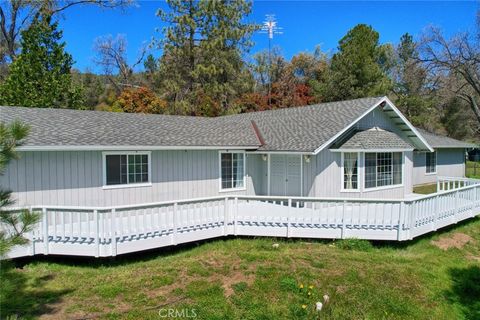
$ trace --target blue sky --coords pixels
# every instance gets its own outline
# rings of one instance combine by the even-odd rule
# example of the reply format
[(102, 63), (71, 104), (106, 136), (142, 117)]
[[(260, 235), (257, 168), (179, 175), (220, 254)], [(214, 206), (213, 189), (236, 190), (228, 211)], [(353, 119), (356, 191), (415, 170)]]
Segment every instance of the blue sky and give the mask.
[[(317, 1), (254, 1), (252, 14), (246, 19), (259, 23), (263, 21), (266, 14), (275, 14), (279, 24), (283, 29), (283, 34), (274, 37), (273, 44), (281, 47), (283, 54), (288, 58), (301, 51), (313, 51), (316, 45), (320, 45), (324, 51), (334, 51), (340, 38), (344, 36), (348, 30), (359, 23), (371, 24), (380, 34), (382, 43), (397, 43), (400, 36), (406, 32), (418, 37), (424, 28), (432, 24), (441, 27), (447, 35), (474, 28), (476, 9), (480, 8), (479, 2), (455, 1), (419, 2), (407, 1), (401, 2), (387, 1), (379, 2), (357, 1), (352, 2), (342, 1), (335, 2)], [(64, 32), (64, 39), (67, 43), (67, 50), (74, 56), (75, 67), (81, 70), (88, 68), (95, 71), (96, 69), (92, 60), (94, 54), (92, 49), (94, 40), (97, 36), (124, 34), (128, 41), (128, 59), (134, 61), (142, 44), (147, 43), (154, 37), (159, 38), (162, 34), (155, 29), (161, 29), (163, 24), (155, 15), (156, 9), (167, 7), (164, 1), (137, 1), (137, 6), (128, 9), (124, 12), (117, 10), (102, 10), (92, 6), (79, 7), (65, 12), (60, 21), (60, 27)], [(251, 54), (268, 47), (267, 35), (258, 33), (253, 38), (255, 45), (251, 50)], [(159, 56), (160, 52), (153, 50), (154, 56)]]

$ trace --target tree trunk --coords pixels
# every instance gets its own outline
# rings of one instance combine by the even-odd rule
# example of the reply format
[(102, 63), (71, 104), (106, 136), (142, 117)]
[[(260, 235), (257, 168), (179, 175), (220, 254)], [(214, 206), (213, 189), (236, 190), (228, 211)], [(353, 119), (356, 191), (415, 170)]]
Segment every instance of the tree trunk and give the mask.
[(480, 124), (480, 109), (478, 105), (474, 96), (470, 95), (469, 94), (468, 99), (470, 103), (471, 108), (475, 115), (478, 123)]

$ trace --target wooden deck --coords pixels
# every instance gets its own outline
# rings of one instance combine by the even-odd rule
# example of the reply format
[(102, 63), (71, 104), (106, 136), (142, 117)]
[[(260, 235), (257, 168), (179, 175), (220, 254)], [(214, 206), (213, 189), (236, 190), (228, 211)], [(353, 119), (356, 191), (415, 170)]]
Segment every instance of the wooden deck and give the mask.
[(439, 179), (439, 191), (434, 194), (404, 199), (355, 199), (290, 197), (234, 196), (205, 198), (127, 206), (89, 208), (85, 207), (69, 207), (35, 206), (30, 209), (42, 212), (42, 220), (28, 237), (31, 241), (29, 245), (15, 248), (8, 254), (11, 258), (41, 254), (105, 257), (207, 239), (231, 235), (309, 238), (355, 238), (375, 240), (407, 240), (475, 216), (480, 213), (480, 182), (476, 180), (452, 178)]

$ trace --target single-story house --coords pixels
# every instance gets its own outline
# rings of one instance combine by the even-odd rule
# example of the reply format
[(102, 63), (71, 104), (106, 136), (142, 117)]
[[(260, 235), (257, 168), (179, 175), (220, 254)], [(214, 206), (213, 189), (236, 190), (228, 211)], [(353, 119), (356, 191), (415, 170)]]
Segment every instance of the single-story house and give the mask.
[(40, 108), (0, 107), (0, 122), (9, 122), (18, 120), (29, 125), (32, 131), (19, 149), (20, 159), (11, 162), (4, 175), (0, 177), (0, 186), (12, 190), (18, 205), (104, 206), (136, 204), (223, 195), (259, 195), (370, 198), (404, 198), (413, 195), (413, 185), (435, 182), (437, 176), (463, 177), (465, 170), (465, 152), (472, 144), (432, 134), (415, 128), (387, 97), (375, 97), (283, 109), (209, 118), (182, 116), (134, 114)]

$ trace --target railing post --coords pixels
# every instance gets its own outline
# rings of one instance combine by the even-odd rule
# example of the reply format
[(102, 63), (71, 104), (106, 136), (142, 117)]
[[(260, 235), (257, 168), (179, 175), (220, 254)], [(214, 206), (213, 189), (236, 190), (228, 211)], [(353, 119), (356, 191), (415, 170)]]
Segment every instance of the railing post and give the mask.
[(237, 226), (238, 210), (238, 197), (235, 197), (234, 202), (235, 207), (234, 212), (234, 234), (236, 237), (237, 233)]
[(438, 192), (437, 190), (437, 194), (434, 199), (434, 217), (433, 224), (432, 228), (434, 232), (435, 231), (437, 230), (437, 224), (439, 212), (438, 213), (439, 204), (438, 206), (439, 198)]
[(44, 255), (48, 255), (49, 253), (49, 244), (48, 225), (48, 212), (46, 208), (42, 208), (43, 227), (43, 231), (44, 251)]
[(410, 240), (413, 239), (413, 231), (415, 227), (416, 223), (416, 216), (417, 208), (416, 201), (412, 201), (410, 205), (409, 214), (410, 223), (409, 230), (409, 238)]
[(291, 237), (290, 236), (290, 217), (291, 211), (292, 199), (290, 198), (288, 199), (287, 216), (287, 238)]
[(115, 218), (116, 212), (117, 211), (113, 208), (111, 211), (111, 252), (112, 256), (116, 256), (117, 254), (117, 243), (116, 224)]
[[(35, 227), (33, 227), (31, 233), (30, 232), (31, 249), (30, 255), (32, 256), (35, 255), (35, 230), (38, 226), (38, 222), (37, 224), (36, 222)], [(29, 207), (29, 211), (32, 212), (32, 207)]]
[(398, 223), (398, 229), (397, 240), (402, 240), (403, 238), (403, 224), (405, 220), (405, 203), (403, 200), (400, 205), (400, 209)]
[(178, 207), (178, 203), (174, 203), (172, 214), (173, 231), (172, 234), (172, 244), (175, 245), (177, 244), (177, 217)]
[(225, 197), (224, 202), (224, 229), (223, 234), (226, 235), (228, 234), (228, 197)]
[(458, 204), (459, 192), (458, 189), (455, 193), (455, 203), (454, 220), (455, 225), (458, 221), (458, 219), (457, 215), (459, 211)]
[(99, 233), (99, 217), (98, 210), (94, 210), (93, 212), (94, 218), (94, 226), (95, 244), (95, 257), (99, 257), (99, 250), (100, 252), (99, 241), (100, 236)]
[(437, 185), (437, 190), (436, 188), (437, 194), (440, 190), (440, 180), (437, 176), (437, 181), (436, 179)]
[(346, 200), (343, 201), (342, 210), (342, 223), (341, 238), (344, 239), (345, 239), (346, 223), (345, 218), (346, 204)]
[(473, 192), (473, 201), (471, 213), (471, 217), (474, 217), (475, 215), (475, 211), (477, 207), (477, 186), (475, 186), (472, 188)]

